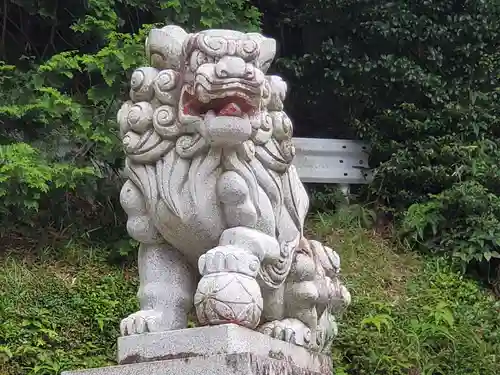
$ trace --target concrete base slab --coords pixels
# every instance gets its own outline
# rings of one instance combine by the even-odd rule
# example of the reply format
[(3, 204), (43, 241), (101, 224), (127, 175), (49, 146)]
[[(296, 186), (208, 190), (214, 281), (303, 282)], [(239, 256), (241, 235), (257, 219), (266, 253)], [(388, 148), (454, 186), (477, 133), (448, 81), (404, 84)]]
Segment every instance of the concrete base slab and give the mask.
[(193, 357), (189, 358), (132, 364), (85, 370), (65, 372), (61, 375), (180, 375), (178, 374), (187, 375), (331, 375), (331, 369), (323, 368), (323, 372), (319, 372), (297, 366), (288, 359), (281, 360), (261, 357), (250, 353), (244, 354), (218, 355), (210, 357)]
[(266, 335), (232, 324), (128, 336), (119, 338), (118, 343), (118, 366), (95, 369), (65, 372), (61, 375), (226, 375), (332, 375), (332, 360), (327, 356), (309, 351), (301, 347), (271, 338)]
[(155, 333), (151, 333), (121, 337), (118, 340), (118, 348), (117, 363), (126, 364), (182, 358), (219, 355), (249, 353), (264, 357), (277, 358), (292, 358), (297, 365), (313, 369), (319, 369), (327, 358), (322, 355), (310, 352), (302, 347), (279, 340), (274, 339), (261, 333), (233, 324), (202, 327)]

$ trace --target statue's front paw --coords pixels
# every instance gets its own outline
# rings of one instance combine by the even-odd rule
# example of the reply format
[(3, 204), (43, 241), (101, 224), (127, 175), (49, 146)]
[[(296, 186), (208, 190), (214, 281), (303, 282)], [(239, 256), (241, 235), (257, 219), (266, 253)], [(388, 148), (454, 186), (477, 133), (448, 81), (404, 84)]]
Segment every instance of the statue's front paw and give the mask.
[(162, 313), (154, 310), (141, 310), (137, 312), (130, 315), (126, 318), (121, 321), (120, 327), (121, 335), (124, 336), (146, 333), (147, 332), (156, 332), (160, 331), (161, 324), (162, 320)]
[(225, 272), (232, 273), (240, 273), (248, 276), (255, 277), (259, 271), (260, 263), (258, 257), (236, 246), (230, 245), (220, 246), (210, 250), (205, 254), (200, 257), (198, 262), (199, 270), (202, 275), (206, 275)]
[(277, 320), (267, 323), (266, 323), (259, 327), (259, 331), (274, 338), (301, 346), (306, 347), (310, 347), (312, 335), (311, 331), (304, 323), (297, 319), (286, 319), (282, 320)]

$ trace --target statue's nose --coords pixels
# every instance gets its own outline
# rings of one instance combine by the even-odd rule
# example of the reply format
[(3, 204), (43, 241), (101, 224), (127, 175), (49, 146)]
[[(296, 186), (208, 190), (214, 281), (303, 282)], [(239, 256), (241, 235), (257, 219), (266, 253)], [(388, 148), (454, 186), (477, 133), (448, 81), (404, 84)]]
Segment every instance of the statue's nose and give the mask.
[(242, 58), (234, 56), (225, 56), (216, 63), (215, 67), (215, 71), (216, 75), (220, 78), (238, 78), (253, 79), (254, 75), (254, 70), (252, 65), (245, 62)]

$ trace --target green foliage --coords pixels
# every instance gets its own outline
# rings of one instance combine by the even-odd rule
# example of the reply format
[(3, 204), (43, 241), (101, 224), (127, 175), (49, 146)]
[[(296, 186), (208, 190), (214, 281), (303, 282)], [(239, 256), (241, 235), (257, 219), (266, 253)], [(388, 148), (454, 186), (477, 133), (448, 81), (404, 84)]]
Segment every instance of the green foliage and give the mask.
[[(500, 258), (500, 173), (498, 169), (500, 136), (498, 103), (500, 71), (500, 8), (493, 0), (380, 1), (374, 0), (271, 1), (256, 8), (246, 0), (145, 0), (33, 1), (7, 0), (2, 10), (0, 34), (0, 224), (0, 243), (17, 232), (34, 237), (40, 249), (54, 230), (60, 235), (71, 227), (76, 254), (93, 254), (91, 247), (79, 247), (97, 237), (117, 243), (116, 250), (87, 260), (69, 259), (72, 250), (64, 247), (62, 259), (6, 259), (0, 271), (0, 374), (56, 375), (63, 369), (103, 366), (112, 363), (119, 319), (135, 309), (136, 279), (127, 279), (122, 270), (105, 263), (133, 253), (133, 244), (125, 240), (123, 220), (117, 202), (122, 159), (115, 117), (121, 101), (126, 98), (131, 70), (144, 64), (143, 46), (148, 30), (156, 24), (175, 23), (192, 30), (209, 27), (257, 30), (261, 13), (271, 34), (279, 39), (282, 57), (277, 67), (292, 87), (287, 108), (296, 124), (297, 135), (351, 137), (355, 133), (373, 144), (372, 165), (378, 169), (368, 193), (396, 214), (405, 243), (459, 259), (463, 264)], [(316, 215), (311, 232), (328, 238), (344, 259), (343, 270), (355, 301), (340, 325), (342, 334), (333, 353), (337, 365), (336, 374), (420, 374), (500, 374), (499, 305), (475, 283), (462, 277), (441, 260), (422, 260), (411, 254), (400, 254), (367, 229), (377, 220), (375, 213), (361, 205), (348, 205), (338, 193), (327, 190), (313, 193), (313, 209), (338, 209), (337, 213)]]
[[(0, 63), (0, 203), (2, 209), (0, 227), (20, 229), (23, 224), (51, 225), (59, 230), (73, 224), (67, 220), (82, 211), (81, 205), (107, 207), (100, 212), (111, 221), (116, 212), (121, 212), (117, 202), (120, 179), (119, 172), (123, 164), (121, 147), (117, 134), (116, 114), (122, 101), (126, 99), (130, 74), (136, 68), (145, 64), (143, 48), (146, 35), (155, 24), (175, 23), (192, 30), (208, 27), (227, 27), (249, 30), (258, 30), (260, 13), (245, 0), (148, 1), (120, 0), (93, 0), (82, 2), (26, 1), (7, 1), (1, 45), (4, 61)], [(94, 223), (81, 220), (79, 230), (89, 230)]]
[(320, 212), (325, 211), (334, 210), (338, 207), (346, 204), (348, 200), (346, 195), (337, 187), (335, 185), (331, 186), (327, 185), (321, 185), (319, 186), (314, 186), (309, 189), (310, 203), (310, 210), (313, 212)]
[[(427, 248), (451, 254), (466, 263), (473, 261), (489, 261), (493, 258), (500, 258), (498, 250), (500, 245), (500, 197), (494, 194), (476, 181), (471, 180), (454, 186), (440, 194), (434, 196), (426, 203), (415, 204), (409, 207), (403, 221), (404, 234), (414, 242), (418, 243), (424, 241)], [(453, 221), (449, 220), (451, 216)]]
[(348, 314), (345, 323), (340, 327), (346, 330), (339, 344), (335, 349), (335, 355), (345, 361), (348, 373), (367, 374), (406, 374), (410, 373), (423, 374), (496, 374), (500, 369), (497, 358), (500, 347), (500, 338), (497, 332), (500, 324), (496, 310), (499, 306), (492, 296), (485, 295), (474, 282), (463, 279), (459, 274), (450, 270), (443, 261), (429, 261), (420, 274), (408, 281), (406, 293), (402, 300), (374, 300), (370, 298), (360, 298)]
[(97, 256), (70, 262), (67, 255), (62, 261), (45, 257), (34, 259), (30, 262), (13, 257), (2, 259), (3, 266), (0, 275), (0, 356), (0, 374), (5, 375), (55, 375), (67, 370), (111, 365), (115, 362), (116, 340), (120, 318), (137, 308), (137, 304), (135, 296), (137, 284), (135, 279), (125, 279), (122, 269), (105, 266), (105, 258)]
[[(340, 321), (339, 335), (332, 353), (337, 375), (406, 375), (410, 374), (443, 375), (494, 375), (499, 373), (500, 331), (499, 302), (491, 295), (450, 267), (447, 262), (440, 259), (421, 259), (413, 253), (396, 248), (364, 228), (360, 207), (344, 205), (340, 213), (315, 215), (308, 224), (308, 230), (325, 240), (341, 255), (343, 277), (353, 297), (353, 302)], [(110, 253), (104, 249), (67, 247), (57, 250), (46, 248), (35, 256), (8, 255), (1, 259), (0, 284), (0, 374), (5, 375), (58, 375), (64, 370), (105, 366), (115, 363), (116, 340), (120, 319), (137, 309), (136, 292), (138, 284), (136, 267), (105, 265)]]
[(410, 374), (433, 375), (484, 375), (497, 374), (500, 370), (498, 355), (500, 351), (500, 318), (498, 314), (500, 302), (473, 281), (466, 278), (451, 267), (447, 261), (440, 258), (421, 258), (403, 248), (396, 248), (368, 230), (362, 229), (361, 210), (347, 206), (340, 213), (315, 215), (308, 229), (313, 233), (320, 233), (341, 256), (343, 278), (353, 297), (352, 304), (341, 319), (339, 326), (340, 335), (333, 349), (333, 358), (336, 365), (335, 375), (406, 375)]
[(38, 150), (23, 142), (19, 142), (11, 145), (0, 146), (0, 197), (3, 203), (0, 209), (0, 215), (8, 215), (15, 212), (17, 216), (29, 218), (31, 214), (39, 209), (39, 201), (42, 194), (46, 194), (51, 189), (74, 189), (78, 183), (82, 183), (85, 177), (93, 175), (93, 170), (89, 168), (76, 168), (67, 163), (49, 163), (41, 158)]
[[(500, 55), (497, 48), (500, 43), (500, 8), (494, 0), (380, 1), (329, 0), (308, 2), (296, 7), (280, 3), (281, 15), (269, 22), (278, 22), (285, 39), (284, 43), (289, 52), (280, 62), (280, 69), (293, 84), (289, 107), (297, 123), (308, 123), (317, 135), (338, 136), (352, 130), (374, 146), (370, 165), (377, 167), (374, 181), (369, 190), (373, 198), (396, 213), (396, 218), (403, 221), (405, 238), (412, 244), (455, 255), (466, 264), (470, 261), (498, 257), (497, 230), (499, 217), (500, 175), (497, 165), (500, 155), (499, 99)], [(303, 45), (293, 48), (297, 36), (286, 36), (301, 29)]]

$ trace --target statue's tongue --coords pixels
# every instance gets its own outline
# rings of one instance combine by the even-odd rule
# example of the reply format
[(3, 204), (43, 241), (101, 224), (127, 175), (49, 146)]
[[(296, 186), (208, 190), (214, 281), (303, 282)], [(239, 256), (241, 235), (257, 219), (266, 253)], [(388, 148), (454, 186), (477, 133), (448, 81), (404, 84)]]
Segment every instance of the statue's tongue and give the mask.
[(217, 116), (235, 116), (240, 117), (244, 114), (243, 113), (240, 107), (235, 103), (230, 103), (226, 105), (218, 112)]

